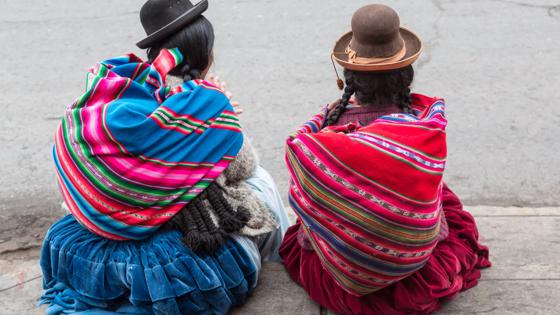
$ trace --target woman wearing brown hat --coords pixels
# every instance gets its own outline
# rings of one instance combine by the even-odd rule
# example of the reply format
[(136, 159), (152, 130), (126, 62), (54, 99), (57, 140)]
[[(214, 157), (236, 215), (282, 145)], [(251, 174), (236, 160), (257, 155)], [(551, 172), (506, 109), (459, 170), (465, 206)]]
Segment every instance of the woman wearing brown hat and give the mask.
[(487, 248), (479, 243), (476, 224), (472, 216), (462, 208), (461, 202), (442, 180), (446, 162), (445, 104), (442, 99), (411, 93), (410, 89), (414, 74), (412, 65), (422, 53), (422, 42), (414, 33), (402, 27), (396, 12), (385, 5), (369, 5), (357, 10), (352, 19), (352, 31), (345, 34), (336, 42), (331, 58), (343, 67), (346, 86), (342, 99), (331, 104), (305, 124), (287, 142), (286, 162), (291, 175), (290, 204), (298, 216), (298, 222), (288, 230), (280, 251), (291, 277), (306, 290), (312, 299), (334, 312), (344, 314), (426, 314), (438, 310), (443, 302), (476, 285), (480, 275), (479, 269), (490, 266)]
[(188, 0), (148, 0), (141, 9), (140, 16), (148, 36), (137, 45), (148, 49), (148, 60), (129, 54), (98, 63), (89, 70), (85, 93), (68, 107), (56, 135), (54, 157), (60, 190), (70, 213), (51, 227), (44, 241), (41, 257), (44, 289), (40, 303), (48, 305), (47, 314), (227, 314), (232, 307), (242, 304), (256, 285), (262, 260), (280, 260), (277, 252), (288, 221), (281, 198), (269, 174), (259, 167), (254, 153), (241, 128), (235, 107), (221, 85), (204, 80), (213, 59), (214, 35), (212, 25), (202, 14), (209, 6), (206, 0), (194, 5)]

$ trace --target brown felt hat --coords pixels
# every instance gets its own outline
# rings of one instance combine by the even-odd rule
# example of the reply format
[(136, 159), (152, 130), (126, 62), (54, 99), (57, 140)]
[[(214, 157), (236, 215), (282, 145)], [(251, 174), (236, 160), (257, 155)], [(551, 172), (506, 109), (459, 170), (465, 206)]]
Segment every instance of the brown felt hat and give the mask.
[(405, 67), (413, 63), (419, 58), (423, 47), (422, 42), (416, 34), (400, 25), (399, 15), (391, 8), (385, 5), (373, 4), (362, 7), (352, 17), (352, 31), (344, 34), (336, 42), (332, 53), (333, 59), (345, 69), (357, 71), (387, 71)]

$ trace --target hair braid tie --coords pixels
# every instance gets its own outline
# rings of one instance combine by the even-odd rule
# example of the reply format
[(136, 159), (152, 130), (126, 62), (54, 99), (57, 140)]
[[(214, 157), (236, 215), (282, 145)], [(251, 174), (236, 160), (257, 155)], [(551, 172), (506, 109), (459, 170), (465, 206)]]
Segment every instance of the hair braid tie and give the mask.
[(184, 82), (190, 81), (193, 79), (191, 75), (190, 74), (191, 68), (190, 70), (190, 66), (188, 63), (184, 63), (186, 64), (181, 68), (180, 73), (182, 74)]
[(201, 71), (200, 71), (196, 69), (191, 69), (189, 73), (189, 74), (192, 79), (192, 80), (199, 79), (201, 76)]
[(185, 82), (193, 80), (200, 78), (201, 75), (201, 71), (197, 69), (192, 69), (191, 66), (187, 63), (185, 63), (185, 65), (181, 67), (180, 73), (181, 73)]

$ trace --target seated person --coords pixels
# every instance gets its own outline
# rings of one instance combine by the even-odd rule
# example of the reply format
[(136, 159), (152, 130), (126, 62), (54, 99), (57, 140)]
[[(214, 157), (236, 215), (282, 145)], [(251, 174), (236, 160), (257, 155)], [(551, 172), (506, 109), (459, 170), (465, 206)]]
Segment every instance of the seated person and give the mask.
[(352, 18), (352, 31), (343, 35), (335, 45), (333, 57), (345, 70), (346, 87), (342, 99), (329, 105), (288, 139), (286, 159), (291, 176), (290, 203), (298, 216), (298, 222), (288, 230), (280, 250), (281, 255), (292, 278), (305, 289), (313, 300), (334, 312), (342, 314), (425, 314), (438, 310), (442, 302), (475, 285), (480, 277), (479, 269), (490, 266), (487, 248), (479, 243), (476, 224), (472, 216), (464, 210), (458, 198), (442, 180), (446, 162), (445, 104), (442, 99), (409, 93), (413, 78), (412, 64), (422, 52), (422, 42), (413, 32), (401, 27), (397, 13), (387, 6), (370, 4), (357, 11)]
[(69, 106), (56, 133), (54, 155), (60, 189), (70, 214), (51, 226), (43, 245), (41, 260), (45, 290), (40, 301), (48, 306), (47, 314), (226, 314), (234, 306), (242, 304), (257, 282), (262, 260), (279, 260), (278, 249), (288, 221), (281, 199), (274, 183), (266, 171), (259, 167), (250, 144), (244, 136), (235, 109), (218, 82), (203, 81), (212, 62), (214, 38), (212, 24), (200, 14), (209, 6), (206, 0), (194, 5), (185, 0), (174, 2), (149, 0), (140, 12), (148, 37), (139, 43), (140, 48), (148, 48), (148, 63), (131, 54), (101, 62), (90, 69), (85, 93)]

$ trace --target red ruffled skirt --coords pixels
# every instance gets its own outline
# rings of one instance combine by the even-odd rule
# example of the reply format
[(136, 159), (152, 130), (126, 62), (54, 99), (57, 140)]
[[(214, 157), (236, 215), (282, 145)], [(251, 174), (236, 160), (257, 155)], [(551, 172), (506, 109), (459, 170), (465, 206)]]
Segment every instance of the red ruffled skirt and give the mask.
[(341, 314), (385, 314), (428, 314), (438, 310), (443, 302), (456, 297), (458, 293), (476, 286), (481, 275), (480, 269), (491, 266), (488, 248), (479, 243), (479, 236), (475, 221), (471, 214), (463, 210), (460, 200), (448, 187), (444, 187), (443, 196), (443, 207), (449, 230), (449, 235), (437, 245), (426, 265), (414, 274), (388, 287), (374, 293), (360, 297), (348, 293), (336, 284), (332, 276), (324, 269), (318, 256), (314, 251), (302, 248), (298, 239), (298, 233), (301, 225), (299, 221), (288, 230), (280, 250), (285, 265), (293, 280), (303, 287), (314, 301), (334, 312)]

